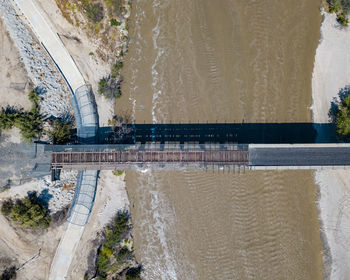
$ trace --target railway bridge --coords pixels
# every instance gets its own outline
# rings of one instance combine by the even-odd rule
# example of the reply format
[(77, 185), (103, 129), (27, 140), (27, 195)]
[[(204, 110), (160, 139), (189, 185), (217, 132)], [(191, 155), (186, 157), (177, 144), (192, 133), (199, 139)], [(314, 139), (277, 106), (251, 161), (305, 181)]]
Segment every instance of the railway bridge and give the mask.
[(120, 145), (122, 144), (108, 145), (49, 145), (45, 146), (46, 153), (50, 153), (51, 170), (55, 172), (62, 169), (71, 170), (123, 170), (144, 168), (161, 169), (204, 169), (219, 168), (236, 169), (240, 168), (249, 169), (302, 169), (345, 168), (350, 167), (350, 144), (160, 144), (152, 143), (148, 144)]

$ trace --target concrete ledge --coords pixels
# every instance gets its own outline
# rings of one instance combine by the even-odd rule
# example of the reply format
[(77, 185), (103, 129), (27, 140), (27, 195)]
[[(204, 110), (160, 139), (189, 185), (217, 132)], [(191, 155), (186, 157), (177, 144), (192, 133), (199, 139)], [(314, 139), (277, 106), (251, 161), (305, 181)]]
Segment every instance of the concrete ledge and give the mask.
[(350, 169), (350, 166), (346, 166), (341, 165), (343, 166), (249, 166), (249, 170), (345, 170)]
[(323, 148), (321, 147), (328, 148), (333, 148), (337, 147), (342, 148), (348, 148), (350, 147), (350, 143), (333, 143), (325, 144), (323, 143), (319, 144), (314, 143), (310, 144), (250, 144), (248, 145), (249, 149), (260, 148)]

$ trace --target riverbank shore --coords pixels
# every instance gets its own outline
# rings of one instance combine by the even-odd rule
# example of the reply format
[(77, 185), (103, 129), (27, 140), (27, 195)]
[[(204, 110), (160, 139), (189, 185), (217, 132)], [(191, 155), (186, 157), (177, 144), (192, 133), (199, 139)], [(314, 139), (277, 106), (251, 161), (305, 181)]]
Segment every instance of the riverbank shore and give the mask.
[[(319, 187), (319, 216), (322, 226), (322, 234), (325, 248), (324, 257), (326, 275), (326, 279), (346, 279), (350, 272), (350, 265), (348, 261), (350, 257), (350, 215), (348, 214), (350, 210), (350, 175), (348, 171), (342, 170), (331, 170), (329, 171), (316, 171), (314, 175), (315, 182)], [(341, 27), (336, 20), (336, 15), (322, 12), (323, 20), (321, 27), (321, 36), (319, 45), (316, 51), (313, 75), (312, 80), (312, 93), (313, 103), (311, 108), (313, 121), (315, 123), (326, 123), (330, 121), (328, 115), (332, 100), (338, 97), (339, 91), (343, 88), (350, 85), (350, 52), (348, 47), (350, 44), (350, 29)], [(318, 131), (319, 138), (330, 137), (323, 131)]]
[[(52, 71), (50, 60), (42, 49), (24, 16), (14, 9), (11, 1), (1, 0), (0, 14), (17, 48), (27, 70), (29, 78), (35, 86), (47, 89), (44, 93), (49, 91), (50, 95), (46, 94), (42, 96), (43, 114), (48, 115), (46, 111), (57, 117), (62, 113), (71, 114), (71, 109), (68, 90), (64, 91), (59, 86), (55, 87), (51, 83), (56, 82), (64, 89), (64, 83), (60, 81), (60, 76), (53, 66)], [(97, 82), (100, 77), (109, 73), (110, 67), (104, 60), (94, 55), (94, 51), (98, 51), (98, 44), (78, 28), (72, 28), (59, 13), (54, 1), (47, 2), (38, 0), (33, 0), (35, 6), (43, 17), (48, 19), (49, 25), (59, 36), (80, 69), (85, 80), (91, 82), (95, 93), (97, 92)], [(71, 273), (75, 274), (74, 260), (77, 264), (79, 270), (77, 276), (72, 278), (83, 278), (86, 266), (82, 265), (81, 255), (87, 256), (84, 262), (88, 261), (90, 251), (95, 244), (91, 243), (89, 237), (96, 234), (103, 229), (106, 223), (120, 210), (128, 210), (129, 203), (123, 178), (117, 178), (110, 172), (100, 172), (99, 190), (96, 197), (94, 210), (79, 242), (79, 257), (74, 258)], [(1, 254), (0, 258), (5, 257), (11, 258), (14, 254), (18, 259), (18, 263), (22, 263), (34, 254), (32, 249), (40, 244), (41, 255), (36, 262), (36, 266), (40, 262), (41, 272), (35, 276), (39, 279), (47, 279), (51, 260), (63, 231), (62, 224), (58, 230), (52, 231), (52, 227), (48, 229), (46, 234), (39, 238), (33, 234), (33, 238), (18, 238), (27, 245), (24, 249), (16, 245), (12, 246), (17, 249), (7, 255)], [(47, 191), (50, 197), (49, 210), (65, 207), (70, 203), (73, 197), (73, 191), (76, 174), (72, 174), (72, 180), (65, 185), (70, 196), (63, 197), (59, 191), (42, 184), (50, 179), (45, 178), (8, 190), (2, 195), (11, 197), (25, 195), (27, 190)], [(96, 99), (100, 114), (100, 126), (107, 125), (108, 120), (113, 117), (114, 100), (107, 100), (96, 94)], [(36, 271), (32, 266), (28, 265), (17, 274), (22, 279), (33, 279)], [(4, 244), (10, 245), (6, 242), (5, 233), (0, 240), (0, 248)], [(51, 191), (60, 193), (56, 200), (55, 193), (51, 196)], [(67, 34), (67, 30), (73, 30), (73, 40), (71, 32)], [(2, 221), (7, 227), (11, 227), (6, 221)], [(31, 251), (27, 254), (23, 254), (24, 250)], [(40, 242), (31, 242), (34, 238)], [(50, 80), (51, 76), (58, 79)], [(54, 106), (54, 111), (49, 105)], [(52, 12), (56, 16), (51, 16)], [(51, 238), (54, 233), (55, 238)]]

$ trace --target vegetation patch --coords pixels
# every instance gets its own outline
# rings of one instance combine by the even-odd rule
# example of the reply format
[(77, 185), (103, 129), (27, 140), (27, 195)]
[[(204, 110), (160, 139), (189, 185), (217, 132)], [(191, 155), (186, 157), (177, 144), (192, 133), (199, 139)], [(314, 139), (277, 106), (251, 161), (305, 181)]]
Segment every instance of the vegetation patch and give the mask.
[(98, 93), (102, 95), (106, 98), (109, 99), (116, 98), (120, 98), (121, 94), (120, 83), (122, 82), (110, 76), (107, 77), (104, 77), (99, 81), (98, 86)]
[(119, 16), (123, 13), (124, 9), (123, 2), (123, 0), (105, 0), (107, 6), (113, 14), (115, 14)]
[(3, 130), (7, 131), (15, 127), (19, 128), (23, 140), (29, 143), (35, 139), (39, 139), (42, 134), (49, 136), (54, 144), (64, 144), (70, 141), (71, 137), (72, 123), (59, 119), (53, 120), (48, 120), (48, 123), (51, 129), (43, 129), (44, 117), (40, 113), (40, 103), (41, 99), (37, 91), (33, 89), (28, 95), (29, 100), (32, 104), (32, 108), (29, 112), (25, 112), (22, 108), (18, 109), (18, 108), (8, 106), (0, 108), (0, 131)]
[(10, 220), (24, 227), (33, 228), (48, 228), (50, 224), (51, 218), (49, 214), (45, 204), (39, 197), (36, 192), (30, 192), (27, 197), (14, 201), (11, 199), (4, 201), (1, 207), (2, 214)]
[(110, 20), (110, 25), (113, 26), (119, 26), (122, 24), (114, 18), (113, 18), (111, 19)]
[(5, 280), (16, 279), (16, 267), (14, 266), (10, 266), (12, 267), (6, 268), (5, 269), (0, 276), (0, 280)]
[(47, 134), (51, 139), (54, 145), (55, 144), (64, 144), (68, 143), (71, 139), (72, 122), (66, 122), (62, 120), (57, 120), (57, 119), (53, 121), (52, 129), (51, 130), (46, 132)]
[(104, 77), (99, 81), (98, 88), (98, 93), (102, 95), (106, 98), (108, 99), (115, 98), (120, 98), (122, 93), (121, 92), (121, 86), (122, 80), (120, 72), (123, 66), (123, 62), (121, 60), (117, 60), (113, 66), (112, 66), (110, 75), (108, 77)]
[(336, 132), (338, 137), (341, 139), (348, 139), (350, 136), (350, 88), (344, 88), (340, 90), (339, 95), (339, 99), (334, 99), (331, 105), (331, 108), (329, 112), (329, 115), (335, 125)]
[(331, 13), (336, 13), (337, 17), (337, 21), (343, 26), (348, 26), (349, 22), (348, 15), (350, 8), (350, 0), (327, 0), (327, 4), (325, 5), (324, 5), (326, 10)]
[(124, 170), (114, 170), (113, 172), (112, 170), (112, 174), (118, 177), (122, 176), (125, 172)]
[(129, 219), (129, 213), (126, 211), (119, 211), (113, 221), (103, 230), (103, 239), (102, 243), (97, 251), (95, 275), (89, 275), (88, 271), (85, 275), (85, 279), (90, 279), (90, 276), (96, 279), (136, 279), (134, 280), (140, 279), (141, 267), (136, 261), (134, 255), (130, 242), (123, 242), (130, 237), (131, 225)]
[(29, 143), (34, 139), (38, 139), (42, 130), (42, 126), (43, 118), (40, 114), (40, 97), (35, 89), (29, 93), (29, 100), (31, 101), (32, 105), (31, 111), (25, 113), (23, 109), (19, 109), (12, 107), (1, 108), (0, 115), (0, 130), (9, 130), (16, 126), (19, 130), (20, 128), (21, 135), (24, 140)]
[(120, 72), (123, 66), (123, 62), (121, 61), (116, 61), (114, 65), (112, 66), (111, 71), (111, 78), (117, 78), (120, 74)]
[(83, 0), (82, 4), (83, 10), (86, 13), (87, 17), (95, 23), (97, 23), (101, 21), (103, 19), (104, 15), (103, 6), (99, 3), (93, 3), (89, 0)]
[[(111, 68), (109, 75), (101, 78), (98, 84), (98, 92), (108, 99), (121, 97), (121, 85), (122, 81), (121, 70), (123, 66), (122, 60), (124, 55), (128, 50), (128, 44), (129, 40), (128, 33), (128, 19), (130, 14), (131, 4), (131, 0), (55, 0), (63, 15), (71, 24), (82, 27), (88, 35), (96, 38), (100, 45), (95, 51), (96, 56), (107, 63), (114, 57), (115, 61)], [(92, 56), (94, 52), (90, 52), (89, 55)]]

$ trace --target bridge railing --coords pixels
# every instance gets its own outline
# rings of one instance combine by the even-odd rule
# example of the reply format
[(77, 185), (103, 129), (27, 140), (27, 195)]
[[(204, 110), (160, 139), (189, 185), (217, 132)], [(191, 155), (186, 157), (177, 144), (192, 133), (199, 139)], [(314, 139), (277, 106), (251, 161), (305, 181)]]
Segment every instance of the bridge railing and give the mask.
[(123, 144), (101, 145), (96, 144), (78, 145), (48, 145), (45, 147), (45, 151), (54, 152), (84, 152), (82, 151), (91, 152), (118, 151), (223, 151), (238, 150), (247, 151), (249, 145), (241, 144), (199, 144), (195, 143), (177, 144), (168, 144), (151, 143), (147, 144), (129, 144), (125, 145)]

